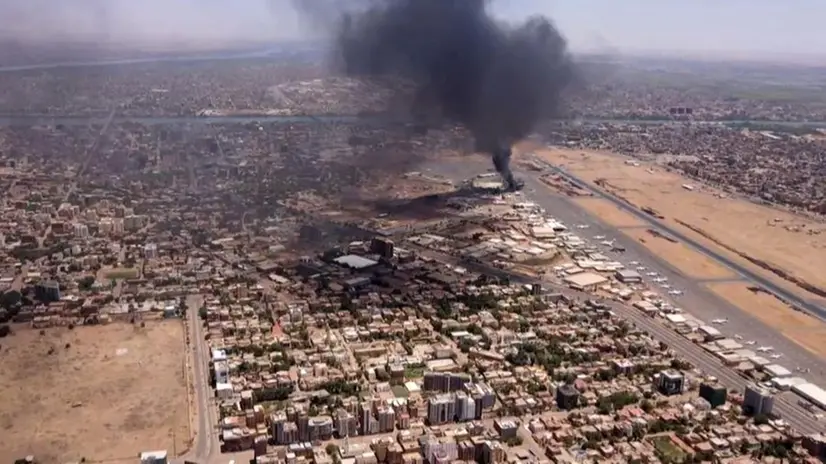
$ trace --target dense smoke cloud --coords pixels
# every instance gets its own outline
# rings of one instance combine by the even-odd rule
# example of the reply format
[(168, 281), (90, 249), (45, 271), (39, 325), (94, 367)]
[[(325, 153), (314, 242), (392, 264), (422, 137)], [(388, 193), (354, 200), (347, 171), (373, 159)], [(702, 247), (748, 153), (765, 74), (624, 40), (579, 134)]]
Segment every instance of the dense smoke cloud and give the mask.
[(509, 167), (512, 144), (530, 133), (539, 120), (557, 115), (562, 90), (572, 81), (574, 75), (564, 39), (547, 18), (536, 16), (517, 26), (502, 25), (490, 17), (485, 0), (376, 0), (363, 10), (343, 15), (336, 42), (344, 72), (353, 76), (399, 76), (417, 83), (417, 106), (439, 109), (440, 115), (465, 125), (475, 135), (477, 150), (491, 153), (496, 167), (511, 189), (518, 187)]
[(312, 29), (304, 27), (295, 8), (289, 0), (243, 0), (239, 1), (217, 0), (0, 0), (0, 40), (26, 43), (77, 42), (116, 46), (130, 46), (183, 49), (190, 47), (229, 47), (241, 44), (266, 43), (274, 41), (301, 39), (312, 35)]

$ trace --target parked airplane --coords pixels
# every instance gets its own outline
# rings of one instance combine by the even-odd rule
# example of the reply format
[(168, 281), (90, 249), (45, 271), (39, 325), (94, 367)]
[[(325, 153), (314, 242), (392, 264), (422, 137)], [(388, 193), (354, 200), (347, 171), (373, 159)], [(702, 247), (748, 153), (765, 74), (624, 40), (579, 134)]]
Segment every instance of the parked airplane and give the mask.
[(646, 267), (644, 266), (637, 266), (636, 269), (638, 271), (642, 271), (646, 270)]
[(640, 264), (638, 261), (631, 261), (629, 264), (629, 265), (634, 266), (636, 266)]
[(719, 319), (715, 319), (711, 321), (715, 324), (723, 324), (729, 321), (728, 320), (727, 318), (721, 318)]
[(652, 280), (655, 282), (658, 283), (663, 283), (668, 281), (669, 280), (665, 277), (658, 277)]
[(746, 345), (755, 345), (756, 343), (755, 341), (751, 340), (745, 342)]
[(589, 225), (585, 224), (580, 224), (576, 226), (579, 229), (585, 229), (589, 228)]
[(671, 295), (675, 296), (679, 296), (683, 295), (683, 291), (681, 290), (670, 290), (668, 293)]
[(614, 246), (614, 240), (605, 240), (601, 242), (602, 245), (610, 247)]
[(606, 238), (604, 235), (597, 235), (593, 237), (595, 240), (602, 240)]
[(647, 276), (652, 277), (657, 277), (658, 275), (658, 273), (653, 271), (646, 273)]
[(770, 356), (773, 359), (778, 359), (782, 357), (784, 355), (780, 354), (774, 354)]
[(662, 283), (660, 284), (662, 288), (666, 289), (670, 289), (672, 287), (668, 284)]
[(735, 333), (734, 338), (738, 340), (742, 340), (743, 339), (742, 335), (736, 334)]
[(757, 348), (757, 351), (762, 352), (768, 352), (773, 350), (773, 347), (771, 346), (762, 346)]

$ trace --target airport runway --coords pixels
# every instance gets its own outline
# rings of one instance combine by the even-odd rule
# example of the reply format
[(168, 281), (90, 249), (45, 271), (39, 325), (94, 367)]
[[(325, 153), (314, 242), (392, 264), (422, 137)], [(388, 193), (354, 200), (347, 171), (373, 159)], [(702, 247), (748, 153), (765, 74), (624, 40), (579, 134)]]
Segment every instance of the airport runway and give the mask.
[(640, 219), (644, 222), (666, 234), (670, 235), (691, 248), (713, 259), (746, 279), (759, 285), (780, 298), (797, 306), (813, 316), (826, 321), (826, 308), (815, 303), (801, 298), (781, 287), (777, 286), (774, 282), (754, 273), (749, 269), (731, 260), (727, 257), (708, 248), (679, 231), (669, 227), (656, 219), (607, 192), (589, 185), (564, 169), (534, 157), (533, 159), (555, 172), (585, 187), (597, 197), (608, 200), (621, 209)]
[[(759, 346), (772, 346), (775, 353), (783, 353), (780, 359), (769, 359), (793, 371), (798, 367), (811, 370), (801, 376), (822, 386), (826, 385), (826, 362), (782, 335), (773, 328), (712, 293), (700, 282), (683, 274), (665, 261), (652, 253), (634, 239), (623, 234), (616, 228), (603, 222), (575, 204), (566, 196), (556, 193), (539, 180), (540, 173), (519, 173), (525, 183), (525, 188), (522, 192), (526, 200), (536, 202), (550, 215), (565, 223), (575, 233), (595, 244), (600, 241), (592, 238), (596, 235), (604, 235), (608, 239), (616, 239), (616, 244), (624, 246), (626, 251), (622, 253), (614, 253), (604, 246), (603, 253), (627, 264), (635, 260), (647, 268), (643, 273), (653, 271), (667, 279), (671, 287), (685, 291), (682, 296), (671, 297), (646, 276), (649, 285), (684, 311), (709, 323), (714, 319), (727, 318), (729, 322), (717, 327), (728, 337), (743, 336), (742, 342), (751, 340), (756, 344), (743, 347), (756, 352)], [(486, 171), (487, 167), (481, 158), (470, 158), (461, 162), (441, 162), (425, 165), (424, 169), (449, 178), (457, 183)], [(717, 359), (657, 321), (632, 310), (632, 314), (620, 310), (626, 316), (640, 316), (657, 336), (681, 351), (680, 347), (690, 350), (687, 356), (700, 350), (700, 357), (707, 356), (705, 363), (720, 363)], [(727, 374), (741, 380), (731, 369), (722, 368)], [(576, 229), (577, 224), (588, 225), (588, 229)], [(758, 353), (767, 357), (771, 353)]]
[[(743, 347), (756, 352), (759, 346), (774, 347), (773, 353), (783, 353), (780, 359), (769, 358), (770, 353), (757, 353), (793, 371), (798, 367), (811, 370), (803, 377), (821, 385), (826, 385), (826, 363), (818, 356), (801, 347), (758, 319), (714, 294), (694, 278), (686, 276), (663, 259), (646, 249), (642, 244), (575, 205), (570, 199), (553, 192), (534, 176), (525, 176), (526, 186), (534, 192), (526, 194), (528, 198), (543, 207), (547, 213), (573, 228), (573, 232), (592, 243), (600, 243), (593, 236), (604, 236), (627, 249), (622, 253), (611, 252), (608, 247), (603, 247), (603, 253), (614, 258), (632, 268), (628, 263), (635, 261), (647, 269), (641, 272), (648, 285), (676, 307), (710, 324), (714, 319), (725, 318), (729, 321), (716, 327), (728, 337), (739, 335), (743, 338), (741, 342), (754, 341), (754, 345)], [(670, 287), (684, 291), (682, 296), (671, 296), (648, 277), (646, 272), (656, 272), (660, 276), (667, 278)], [(587, 224), (589, 229), (579, 230), (574, 228), (576, 224)]]

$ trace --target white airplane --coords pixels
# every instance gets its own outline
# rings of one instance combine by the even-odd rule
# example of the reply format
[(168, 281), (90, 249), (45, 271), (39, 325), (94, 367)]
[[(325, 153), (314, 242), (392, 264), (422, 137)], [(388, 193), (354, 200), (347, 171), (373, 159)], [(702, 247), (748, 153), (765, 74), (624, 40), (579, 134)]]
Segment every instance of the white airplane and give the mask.
[(606, 238), (604, 235), (597, 235), (593, 237), (595, 240), (602, 240)]
[(762, 346), (757, 348), (757, 351), (762, 352), (768, 352), (773, 350), (773, 347), (771, 346)]
[(647, 276), (652, 277), (657, 277), (658, 275), (658, 273), (653, 271), (646, 273)]
[(672, 287), (668, 284), (662, 283), (660, 284), (663, 289), (669, 289)]
[(683, 291), (681, 290), (670, 290), (668, 293), (673, 296), (679, 296), (683, 295)]
[(770, 356), (773, 359), (778, 359), (782, 357), (784, 355), (780, 354), (774, 354)]
[(755, 341), (751, 340), (745, 342), (746, 345), (755, 345), (756, 343)]
[(668, 281), (669, 280), (665, 277), (658, 277), (652, 280), (655, 282), (658, 283), (664, 283)]
[(616, 240), (605, 240), (601, 242), (602, 245), (607, 246), (609, 247), (614, 246), (614, 241)]
[(738, 340), (742, 340), (743, 339), (742, 335), (736, 334), (735, 333), (734, 338)]
[(638, 271), (643, 271), (647, 269), (645, 266), (637, 266), (636, 269)]
[(579, 229), (585, 229), (589, 228), (589, 225), (585, 224), (580, 224), (576, 226)]
[(715, 319), (711, 321), (715, 324), (723, 324), (729, 321), (728, 320), (727, 318), (721, 318), (719, 319)]
[(629, 265), (634, 266), (636, 266), (640, 264), (638, 261), (631, 261), (629, 264)]

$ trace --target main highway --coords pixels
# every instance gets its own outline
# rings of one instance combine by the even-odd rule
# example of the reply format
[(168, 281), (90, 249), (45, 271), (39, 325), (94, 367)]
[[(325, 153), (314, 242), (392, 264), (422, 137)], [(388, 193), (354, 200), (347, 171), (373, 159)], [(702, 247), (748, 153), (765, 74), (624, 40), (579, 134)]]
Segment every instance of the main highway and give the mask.
[(220, 445), (217, 429), (218, 425), (215, 405), (212, 400), (213, 396), (207, 369), (207, 365), (210, 355), (203, 331), (203, 322), (200, 318), (199, 313), (202, 297), (192, 295), (187, 298), (187, 322), (191, 352), (188, 359), (190, 363), (191, 383), (194, 395), (194, 406), (197, 412), (191, 415), (198, 419), (195, 428), (196, 434), (193, 447), (185, 454), (174, 462), (181, 462), (185, 460), (200, 463), (209, 463), (216, 455), (220, 454)]

